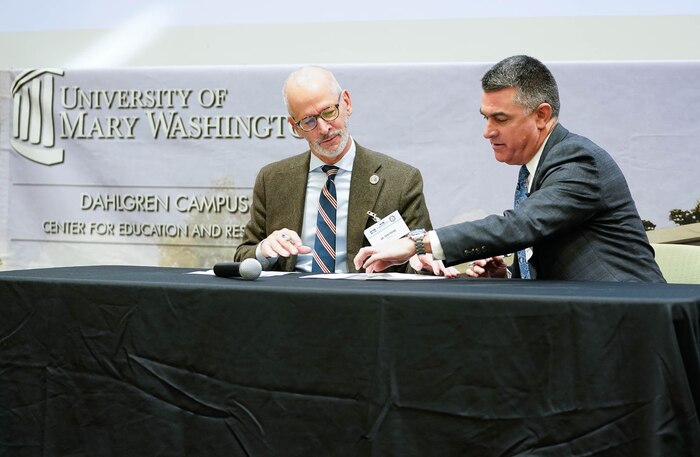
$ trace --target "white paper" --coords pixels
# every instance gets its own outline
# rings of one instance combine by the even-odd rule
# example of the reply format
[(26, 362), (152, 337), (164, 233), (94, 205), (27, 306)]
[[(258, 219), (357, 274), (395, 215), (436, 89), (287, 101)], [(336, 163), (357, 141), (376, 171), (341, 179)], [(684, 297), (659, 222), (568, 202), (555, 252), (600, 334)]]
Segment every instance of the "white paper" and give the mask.
[(389, 280), (398, 281), (447, 279), (443, 276), (437, 276), (416, 274), (394, 273), (334, 273), (330, 274), (321, 274), (304, 276), (300, 279), (314, 278), (319, 279), (344, 280)]

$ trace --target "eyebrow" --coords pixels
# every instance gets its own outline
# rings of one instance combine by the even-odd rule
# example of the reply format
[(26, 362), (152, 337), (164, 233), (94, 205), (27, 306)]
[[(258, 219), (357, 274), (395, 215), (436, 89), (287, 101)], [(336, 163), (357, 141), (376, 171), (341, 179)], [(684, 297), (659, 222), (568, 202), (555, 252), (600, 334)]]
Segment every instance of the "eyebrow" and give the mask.
[(482, 116), (487, 117), (505, 116), (509, 116), (508, 115), (507, 113), (502, 111), (496, 112), (489, 114), (484, 113), (483, 110), (479, 109), (479, 112)]
[(336, 105), (337, 104), (332, 104), (323, 108), (319, 111), (314, 114), (310, 114), (308, 115), (302, 116), (302, 120), (309, 117), (317, 117), (321, 115), (324, 111), (330, 108), (334, 108)]

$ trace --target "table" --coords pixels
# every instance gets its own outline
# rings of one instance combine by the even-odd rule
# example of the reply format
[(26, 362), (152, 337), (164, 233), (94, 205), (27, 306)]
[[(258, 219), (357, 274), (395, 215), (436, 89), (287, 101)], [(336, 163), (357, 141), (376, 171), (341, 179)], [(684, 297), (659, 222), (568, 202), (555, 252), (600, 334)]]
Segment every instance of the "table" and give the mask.
[(698, 456), (700, 441), (700, 286), (678, 285), (470, 279), (415, 281), (332, 281), (291, 275), (247, 281), (188, 274), (192, 269), (119, 266), (88, 266), (0, 272), (0, 456), (412, 456), (465, 455), (488, 456)]

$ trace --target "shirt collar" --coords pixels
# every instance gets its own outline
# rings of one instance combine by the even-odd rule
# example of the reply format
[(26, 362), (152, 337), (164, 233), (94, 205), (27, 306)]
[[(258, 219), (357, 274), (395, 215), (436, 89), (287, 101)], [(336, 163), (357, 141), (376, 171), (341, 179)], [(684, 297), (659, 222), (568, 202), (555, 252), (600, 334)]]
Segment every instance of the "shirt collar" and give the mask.
[[(554, 129), (552, 129), (545, 139), (537, 152), (533, 157), (526, 165), (530, 176), (534, 176), (534, 174), (537, 168), (543, 151), (545, 147), (550, 136)], [(531, 183), (531, 179), (528, 179), (530, 185)]]
[[(341, 170), (346, 171), (352, 171), (355, 156), (356, 152), (356, 145), (351, 136), (350, 138), (351, 143), (350, 148), (347, 152), (339, 162), (334, 164), (336, 166)], [(318, 171), (326, 164), (317, 157), (312, 153), (311, 154), (309, 165), (309, 172)]]

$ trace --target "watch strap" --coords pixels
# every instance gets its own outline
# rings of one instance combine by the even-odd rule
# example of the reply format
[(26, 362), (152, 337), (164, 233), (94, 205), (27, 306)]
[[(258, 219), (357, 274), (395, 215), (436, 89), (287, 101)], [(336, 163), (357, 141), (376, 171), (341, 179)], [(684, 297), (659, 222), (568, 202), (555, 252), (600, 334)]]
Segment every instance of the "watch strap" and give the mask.
[(423, 234), (424, 235), (419, 238), (414, 240), (416, 253), (418, 255), (425, 255), (426, 253), (424, 244), (423, 240), (425, 235)]

